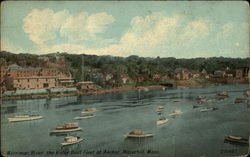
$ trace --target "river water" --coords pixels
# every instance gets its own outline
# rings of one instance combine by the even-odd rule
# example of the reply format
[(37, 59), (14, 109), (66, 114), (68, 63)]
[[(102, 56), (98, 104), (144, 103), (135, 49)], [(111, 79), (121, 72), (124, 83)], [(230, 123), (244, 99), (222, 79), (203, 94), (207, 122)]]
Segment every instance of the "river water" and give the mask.
[[(172, 89), (163, 89), (132, 91), (109, 94), (84, 96), (63, 97), (47, 99), (14, 100), (4, 101), (1, 107), (1, 152), (13, 156), (49, 156), (60, 156), (64, 155), (77, 156), (120, 156), (179, 157), (189, 156), (200, 157), (234, 156), (248, 153), (248, 146), (232, 144), (224, 142), (224, 136), (229, 135), (238, 135), (249, 138), (249, 113), (250, 108), (244, 103), (234, 104), (235, 98), (244, 98), (243, 92), (248, 88), (248, 84), (230, 84), (205, 87), (199, 87)], [(83, 142), (74, 145), (63, 147), (59, 144), (63, 141), (64, 136), (49, 135), (48, 130), (57, 126), (60, 126), (67, 122), (78, 122), (83, 131), (79, 132), (71, 133), (71, 135), (77, 135), (83, 138)], [(7, 118), (15, 116), (26, 112), (27, 111), (37, 112), (45, 118), (39, 120), (31, 121), (10, 123)], [(153, 133), (154, 137), (142, 139), (127, 139), (123, 135), (133, 130), (143, 130), (144, 132)], [(79, 120), (73, 120), (73, 118), (80, 115), (82, 110), (89, 107), (94, 107), (98, 110), (95, 118)], [(160, 126), (156, 126), (156, 122), (160, 117), (154, 109), (158, 106), (164, 106), (166, 110), (162, 113), (170, 120), (165, 124)], [(192, 108), (193, 105), (197, 105), (195, 99), (198, 95), (213, 99), (211, 102), (203, 103), (201, 108)], [(229, 94), (229, 98), (219, 100), (215, 99), (215, 94), (226, 90)], [(173, 117), (168, 116), (175, 109), (181, 110), (183, 114)], [(215, 107), (219, 110), (204, 112), (199, 112), (204, 107)], [(180, 99), (180, 102), (173, 102), (173, 99)]]

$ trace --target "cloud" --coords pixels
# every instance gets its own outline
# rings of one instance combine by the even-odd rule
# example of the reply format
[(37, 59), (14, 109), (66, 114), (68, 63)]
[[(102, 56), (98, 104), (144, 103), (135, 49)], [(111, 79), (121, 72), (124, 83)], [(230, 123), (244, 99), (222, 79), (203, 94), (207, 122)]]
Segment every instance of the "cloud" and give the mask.
[(60, 34), (64, 37), (66, 37), (71, 41), (91, 40), (96, 38), (96, 34), (104, 32), (106, 25), (113, 23), (115, 20), (112, 16), (106, 13), (100, 13), (94, 14), (89, 16), (88, 13), (81, 12), (81, 13), (74, 15), (69, 16), (66, 20), (64, 24), (62, 26), (60, 30)]
[(68, 11), (66, 11), (66, 10), (55, 13), (54, 12), (54, 11), (50, 9), (46, 9), (42, 10), (33, 9), (23, 20), (23, 28), (24, 32), (28, 34), (30, 40), (37, 44), (43, 44), (47, 41), (52, 40), (56, 38), (56, 32), (61, 26), (65, 19), (68, 15)]
[(113, 23), (116, 20), (112, 16), (104, 12), (95, 14), (89, 15), (85, 12), (81, 12), (78, 14), (71, 15), (67, 10), (56, 12), (50, 9), (46, 9), (42, 10), (33, 9), (23, 20), (23, 28), (24, 32), (28, 34), (30, 40), (39, 45), (46, 44), (50, 41), (56, 40), (59, 38), (65, 37), (71, 42), (85, 40), (96, 40), (96, 34), (101, 33), (105, 31), (106, 25)]
[[(165, 16), (161, 13), (152, 13), (151, 15), (145, 16), (137, 16), (132, 19), (130, 25), (130, 29), (122, 35), (118, 44), (114, 44), (104, 48), (95, 49), (97, 54), (108, 54), (124, 56), (134, 55), (132, 54), (147, 56), (151, 56), (154, 54), (165, 52), (169, 49), (173, 49), (180, 46), (180, 44), (189, 44), (192, 40), (199, 39), (209, 34), (208, 21), (204, 20), (187, 21), (184, 16), (177, 15), (171, 16)], [(89, 50), (92, 54), (95, 50)], [(168, 55), (174, 55), (173, 53)], [(169, 54), (165, 54), (166, 56)]]
[(229, 37), (233, 32), (234, 27), (232, 23), (229, 23), (225, 24), (221, 26), (221, 30), (217, 35), (215, 38), (217, 40), (218, 40)]
[(234, 45), (236, 46), (240, 46), (240, 43), (239, 42), (235, 42)]
[[(89, 15), (87, 12), (81, 12), (77, 14), (71, 14), (66, 10), (54, 13), (56, 12), (49, 9), (43, 10), (32, 10), (24, 20), (24, 30), (32, 41), (37, 44), (37, 51), (41, 53), (57, 52), (80, 53), (104, 55), (127, 56), (135, 54), (136, 55), (150, 56), (158, 54), (159, 55), (163, 52), (169, 53), (164, 56), (170, 56), (179, 55), (174, 51), (179, 48), (181, 44), (181, 47), (190, 46), (192, 43), (205, 37), (209, 34), (209, 21), (204, 19), (192, 20), (187, 19), (185, 15), (176, 14), (171, 16), (166, 16), (161, 12), (156, 12), (146, 16), (137, 16), (132, 18), (129, 28), (117, 39), (109, 39), (98, 36), (102, 33), (104, 33), (108, 26), (116, 21), (113, 16), (103, 12)], [(48, 43), (51, 41), (59, 41), (60, 38), (66, 38), (67, 42)]]

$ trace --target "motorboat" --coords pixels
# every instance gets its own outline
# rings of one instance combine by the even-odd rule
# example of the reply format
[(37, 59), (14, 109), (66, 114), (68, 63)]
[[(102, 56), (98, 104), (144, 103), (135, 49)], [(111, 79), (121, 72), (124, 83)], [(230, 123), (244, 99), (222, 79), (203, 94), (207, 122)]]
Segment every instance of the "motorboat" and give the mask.
[(178, 110), (174, 110), (171, 114), (168, 115), (172, 116), (175, 116), (183, 113), (181, 112), (183, 111)]
[(248, 103), (250, 100), (242, 98), (236, 98), (235, 101), (235, 103)]
[(92, 113), (97, 111), (96, 108), (88, 108), (84, 109), (81, 113)]
[(79, 127), (78, 123), (66, 123), (62, 126), (61, 126), (54, 128), (49, 131), (51, 133), (58, 133), (69, 132), (73, 132), (82, 130), (83, 129)]
[(163, 117), (159, 119), (156, 123), (158, 125), (160, 125), (168, 122), (170, 120), (168, 119)]
[(65, 140), (60, 144), (63, 146), (75, 144), (80, 142), (84, 140), (83, 139), (77, 136), (67, 136), (63, 139)]
[(130, 133), (124, 135), (125, 137), (132, 138), (140, 138), (151, 137), (154, 135), (151, 133), (144, 133), (143, 131), (139, 130), (133, 130), (135, 131), (131, 131)]
[(12, 118), (8, 118), (9, 122), (15, 122), (28, 121), (42, 119), (43, 117), (44, 116), (34, 115), (23, 115), (21, 116), (16, 116)]
[(244, 144), (249, 144), (249, 140), (244, 138), (241, 136), (235, 136), (229, 135), (231, 136), (225, 136), (225, 141), (234, 142)]
[(219, 98), (225, 98), (229, 97), (228, 93), (226, 92), (223, 92), (216, 94), (216, 97)]
[(156, 112), (160, 112), (164, 111), (164, 106), (159, 106), (156, 108)]
[(76, 120), (87, 119), (96, 117), (96, 115), (92, 114), (88, 115), (80, 116), (78, 116), (74, 118)]
[(214, 107), (210, 108), (204, 108), (199, 111), (204, 112), (215, 110), (218, 110), (218, 108), (212, 108)]

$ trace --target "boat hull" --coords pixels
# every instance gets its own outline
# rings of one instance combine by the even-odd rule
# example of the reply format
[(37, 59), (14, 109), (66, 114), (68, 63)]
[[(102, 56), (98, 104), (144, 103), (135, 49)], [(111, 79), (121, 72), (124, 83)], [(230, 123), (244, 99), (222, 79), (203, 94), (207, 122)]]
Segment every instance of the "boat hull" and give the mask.
[(178, 113), (172, 113), (168, 115), (173, 116), (174, 116), (182, 114), (182, 112)]
[(164, 120), (158, 120), (156, 123), (156, 125), (161, 125), (166, 123), (170, 120), (168, 119)]
[(61, 144), (62, 146), (71, 145), (78, 143), (82, 141), (83, 141), (83, 139), (79, 139), (79, 140), (72, 142), (62, 142)]
[(233, 139), (227, 136), (225, 137), (225, 141), (226, 141), (234, 143), (244, 144), (248, 145), (249, 143), (250, 142), (246, 139), (239, 139), (241, 140), (237, 139)]
[(126, 134), (125, 137), (130, 138), (140, 138), (153, 137), (153, 134), (149, 133), (150, 134), (140, 135), (134, 135)]
[(85, 116), (83, 117), (76, 117), (73, 119), (77, 120), (86, 119), (97, 117), (95, 116)]
[(95, 111), (82, 111), (81, 113), (84, 114), (97, 112)]
[(21, 117), (17, 118), (8, 118), (9, 122), (15, 122), (28, 121), (36, 120), (44, 118), (41, 116), (37, 116), (35, 117), (25, 117), (19, 118)]
[(80, 131), (83, 129), (81, 128), (76, 128), (72, 129), (63, 129), (65, 130), (61, 129), (63, 130), (53, 129), (48, 132), (53, 133), (60, 133), (71, 132)]

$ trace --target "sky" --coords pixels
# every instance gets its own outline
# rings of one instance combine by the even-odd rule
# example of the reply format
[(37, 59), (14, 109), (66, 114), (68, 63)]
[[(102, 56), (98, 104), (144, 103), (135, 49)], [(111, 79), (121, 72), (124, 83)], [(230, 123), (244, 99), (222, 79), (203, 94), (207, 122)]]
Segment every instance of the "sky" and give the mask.
[(94, 1), (70, 1), (4, 1), (1, 6), (1, 50), (18, 53), (44, 54), (58, 52), (65, 52), (75, 54), (87, 54), (119, 56), (126, 57), (132, 55), (136, 55), (144, 57), (169, 57), (184, 58), (207, 57), (237, 57), (244, 58), (249, 57), (249, 6), (247, 2), (241, 1), (221, 1), (217, 2), (213, 1), (201, 2), (196, 1), (192, 2), (188, 1), (184, 2), (164, 1), (153, 1), (147, 2), (133, 1)]

